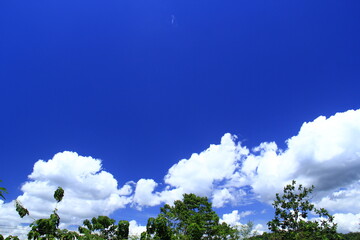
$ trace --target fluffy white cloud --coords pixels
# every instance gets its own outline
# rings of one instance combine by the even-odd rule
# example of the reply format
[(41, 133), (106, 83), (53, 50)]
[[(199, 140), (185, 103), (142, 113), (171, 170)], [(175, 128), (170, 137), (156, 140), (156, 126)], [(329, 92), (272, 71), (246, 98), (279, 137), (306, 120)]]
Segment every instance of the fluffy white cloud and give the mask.
[[(353, 184), (349, 186), (348, 185), (346, 189), (342, 189), (334, 192), (321, 198), (321, 200), (317, 202), (317, 206), (318, 205), (327, 209), (333, 212), (345, 212), (360, 213), (360, 187), (358, 182), (357, 184)], [(360, 219), (359, 222), (360, 224)]]
[(238, 211), (239, 210), (235, 210), (230, 213), (228, 214), (223, 214), (222, 219), (221, 217), (220, 222), (224, 222), (232, 226), (235, 226), (240, 224), (240, 215)]
[(221, 207), (225, 204), (229, 202), (233, 202), (235, 201), (235, 197), (230, 193), (230, 191), (226, 188), (223, 189), (214, 191), (212, 201), (213, 206), (219, 208), (217, 207)]
[(180, 161), (169, 169), (168, 173), (165, 177), (165, 183), (178, 188), (182, 188), (184, 192), (189, 192), (198, 194), (204, 196), (209, 196), (214, 188), (214, 183), (217, 181), (223, 181), (231, 177), (238, 166), (237, 162), (239, 154), (237, 154), (243, 150), (240, 146), (235, 144), (233, 137), (229, 134), (226, 134), (222, 137), (220, 145), (212, 145), (206, 150), (198, 154), (193, 154), (189, 159), (185, 159)]
[(0, 202), (0, 224), (1, 232), (0, 234), (2, 234), (6, 236), (10, 235), (17, 236), (21, 239), (26, 239), (27, 237), (26, 235), (29, 230), (29, 226), (22, 226), (21, 224), (22, 222), (27, 223), (31, 222), (31, 220), (26, 218), (24, 220), (20, 219), (19, 215), (18, 214), (15, 210), (15, 201), (13, 201), (9, 203), (4, 203), (1, 199)]
[(334, 214), (334, 220), (338, 225), (337, 224), (338, 228), (337, 227), (338, 232), (344, 233), (353, 232), (359, 232), (360, 230), (360, 225), (359, 227), (360, 219), (360, 213), (356, 214), (349, 213), (345, 214), (337, 213), (339, 214)]
[(229, 134), (224, 134), (219, 145), (212, 145), (202, 152), (192, 154), (189, 159), (183, 159), (171, 167), (164, 178), (165, 186), (163, 190), (156, 190), (159, 185), (153, 180), (140, 180), (137, 184), (134, 199), (136, 206), (154, 206), (164, 202), (169, 203), (180, 198), (183, 193), (193, 193), (211, 198), (214, 207), (222, 207), (228, 204), (241, 204), (252, 198), (267, 203), (271, 203), (276, 192), (281, 192), (283, 187), (294, 179), (305, 185), (316, 185), (315, 199), (319, 206), (328, 208), (334, 212), (350, 212), (355, 214), (360, 212), (359, 198), (360, 186), (360, 141), (360, 110), (343, 112), (327, 118), (322, 116), (311, 122), (303, 124), (298, 134), (288, 139), (286, 149), (279, 149), (275, 142), (264, 142), (251, 150), (236, 141), (236, 137)]
[(154, 193), (154, 191), (157, 185), (158, 185), (154, 180), (150, 179), (141, 179), (137, 182), (135, 192), (133, 199), (133, 204), (139, 208), (141, 209), (141, 206), (154, 206), (159, 205), (161, 201), (159, 193)]
[(194, 193), (201, 196), (206, 196), (212, 199), (215, 207), (221, 207), (228, 203), (235, 203), (239, 196), (243, 196), (247, 193), (228, 184), (233, 177), (239, 167), (240, 156), (248, 153), (247, 149), (242, 147), (235, 142), (235, 137), (228, 133), (223, 136), (219, 145), (214, 144), (199, 154), (195, 153), (188, 159), (183, 159), (171, 167), (164, 178), (165, 188), (161, 191), (156, 192), (155, 190), (158, 185), (153, 179), (141, 179), (137, 182), (134, 198), (135, 205), (140, 208), (143, 206), (154, 206), (163, 203), (171, 203), (175, 200), (180, 199), (184, 193)]
[(130, 223), (129, 227), (129, 235), (131, 236), (135, 236), (139, 237), (140, 236), (142, 232), (146, 231), (146, 226), (139, 225), (135, 220), (132, 220), (128, 222)]
[[(117, 188), (117, 182), (111, 174), (102, 170), (101, 161), (93, 158), (80, 156), (76, 153), (72, 152), (63, 152), (57, 154), (51, 159), (47, 161), (40, 160), (35, 163), (33, 171), (29, 176), (30, 181), (26, 182), (22, 187), (23, 194), (17, 198), (29, 211), (32, 217), (36, 219), (46, 217), (48, 217), (53, 210), (57, 206), (59, 215), (64, 226), (71, 224), (81, 224), (83, 219), (101, 215), (108, 215), (117, 209), (124, 207), (132, 200), (128, 195), (132, 192), (127, 185), (120, 189)], [(21, 220), (15, 210), (13, 202), (0, 205), (0, 223), (5, 222), (11, 222), (16, 224), (33, 222), (28, 216)], [(59, 185), (65, 190), (63, 201), (57, 204), (53, 197), (54, 192)]]
[(221, 217), (220, 222), (224, 222), (232, 226), (239, 226), (244, 225), (240, 223), (241, 218), (251, 215), (255, 214), (254, 213), (253, 211), (244, 211), (239, 213), (239, 211), (237, 210), (233, 210), (231, 213), (227, 214), (223, 214), (222, 219)]
[[(231, 226), (236, 228), (240, 230), (244, 228), (247, 228), (248, 226), (247, 224), (241, 223), (241, 219), (244, 217), (255, 214), (253, 211), (244, 211), (240, 213), (239, 212), (238, 210), (233, 210), (231, 213), (227, 214), (223, 214), (222, 218), (220, 220), (221, 223), (224, 222), (230, 225)], [(267, 228), (261, 224), (256, 224), (258, 225), (253, 226), (251, 233), (254, 235), (262, 234), (263, 232), (267, 231)]]
[[(282, 187), (293, 179), (297, 179), (301, 183), (308, 185), (312, 184), (316, 186), (317, 199), (324, 197), (328, 197), (334, 192), (342, 188), (354, 188), (354, 184), (359, 183), (360, 177), (360, 143), (358, 140), (360, 137), (360, 110), (355, 111), (351, 110), (343, 113), (339, 113), (329, 118), (320, 117), (311, 122), (303, 124), (297, 136), (290, 138), (287, 142), (288, 148), (285, 150), (279, 150), (275, 143), (263, 143), (247, 156), (243, 159), (243, 166), (239, 171), (239, 175), (247, 181), (255, 193), (259, 195), (263, 201), (270, 201), (273, 197), (275, 192), (281, 191)], [(359, 189), (357, 184), (355, 189)]]

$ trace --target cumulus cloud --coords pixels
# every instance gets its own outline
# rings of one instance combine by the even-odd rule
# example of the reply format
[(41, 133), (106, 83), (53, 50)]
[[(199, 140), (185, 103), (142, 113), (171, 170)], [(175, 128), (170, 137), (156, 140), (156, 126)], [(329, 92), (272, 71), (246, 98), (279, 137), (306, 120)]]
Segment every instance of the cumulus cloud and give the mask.
[(233, 210), (231, 213), (227, 214), (223, 214), (222, 219), (221, 217), (220, 222), (224, 222), (232, 226), (241, 226), (244, 225), (240, 222), (241, 218), (254, 214), (254, 212), (252, 211), (244, 211), (239, 213), (239, 211), (237, 210)]
[(146, 226), (143, 226), (139, 224), (134, 220), (130, 220), (132, 221), (129, 221), (129, 235), (131, 236), (135, 236), (139, 237), (140, 236), (142, 232), (146, 231)]
[[(245, 227), (246, 228), (249, 226), (245, 223), (243, 223), (242, 224), (241, 219), (247, 216), (255, 214), (255, 212), (251, 211), (244, 211), (239, 213), (239, 211), (237, 210), (233, 210), (232, 212), (227, 214), (223, 214), (222, 218), (220, 219), (220, 223), (224, 222), (225, 223), (229, 224), (231, 226), (236, 228), (240, 230)], [(264, 225), (260, 224), (256, 224), (254, 227), (253, 225), (252, 234), (255, 234), (253, 235), (261, 234), (267, 230), (267, 229)]]
[(254, 192), (260, 195), (263, 200), (270, 200), (275, 192), (279, 191), (283, 186), (293, 179), (298, 179), (298, 181), (306, 185), (314, 184), (319, 193), (327, 194), (342, 187), (346, 187), (360, 180), (360, 142), (357, 140), (360, 136), (360, 110), (355, 111), (351, 110), (343, 113), (339, 113), (328, 118), (322, 116), (309, 123), (304, 123), (296, 136), (292, 137), (287, 140), (287, 149), (283, 150), (278, 148), (275, 142), (267, 143), (262, 143), (251, 151), (242, 159), (242, 168), (238, 170), (237, 178), (241, 178), (252, 187)]
[[(199, 153), (192, 154), (190, 158), (181, 160), (170, 168), (163, 180), (169, 189), (176, 189), (179, 197), (181, 193), (194, 193), (211, 198), (214, 207), (222, 207), (228, 204), (239, 204), (254, 196), (262, 202), (271, 203), (276, 192), (282, 191), (283, 186), (295, 179), (300, 183), (308, 186), (312, 184), (316, 186), (316, 200), (327, 197), (335, 191), (352, 186), (353, 191), (360, 189), (355, 183), (360, 181), (360, 144), (358, 140), (360, 136), (360, 110), (352, 110), (337, 114), (328, 118), (321, 116), (311, 122), (304, 123), (296, 136), (291, 137), (286, 141), (287, 149), (279, 149), (275, 142), (264, 142), (254, 148), (250, 149), (236, 141), (236, 137), (228, 133), (224, 135), (218, 145), (213, 144), (207, 149)], [(166, 202), (165, 194), (167, 190), (150, 195), (159, 202)], [(151, 200), (140, 204), (155, 204)]]
[(0, 200), (0, 223), (1, 233), (5, 236), (11, 235), (16, 236), (17, 236), (21, 239), (25, 239), (27, 238), (26, 234), (30, 229), (28, 225), (24, 226), (21, 225), (21, 222), (30, 223), (32, 219), (26, 219), (22, 221), (21, 220), (18, 214), (15, 210), (15, 202), (13, 201), (9, 203), (4, 203), (4, 201)]
[(165, 177), (165, 183), (175, 187), (181, 187), (186, 192), (191, 192), (206, 196), (210, 195), (213, 189), (215, 181), (221, 181), (231, 177), (237, 167), (238, 152), (242, 150), (240, 146), (236, 145), (231, 135), (230, 134), (226, 134), (222, 137), (220, 145), (212, 145), (206, 150), (198, 154), (194, 154), (188, 159), (183, 159), (169, 169), (168, 173)]
[(238, 211), (239, 210), (236, 210), (232, 211), (233, 212), (227, 214), (223, 214), (222, 218), (220, 220), (221, 223), (224, 222), (232, 226), (235, 226), (240, 224), (240, 215)]
[(313, 199), (317, 206), (327, 208), (338, 217), (339, 227), (343, 231), (350, 231), (354, 228), (349, 225), (344, 224), (348, 218), (349, 223), (355, 221), (353, 218), (360, 212), (360, 203), (359, 199), (360, 187), (360, 140), (360, 110), (352, 110), (342, 113), (338, 113), (328, 118), (323, 116), (319, 117), (312, 122), (304, 123), (296, 136), (292, 137), (287, 140), (287, 149), (283, 150), (278, 148), (276, 143), (264, 143), (250, 151), (248, 155), (242, 158), (242, 168), (237, 171), (236, 179), (242, 179), (251, 186), (253, 192), (258, 196), (260, 201), (271, 203), (275, 193), (282, 191), (282, 187), (294, 179), (305, 185), (315, 185), (315, 190)]
[(286, 141), (287, 149), (279, 149), (275, 142), (264, 142), (251, 150), (236, 141), (236, 137), (229, 134), (223, 135), (220, 145), (212, 145), (204, 151), (198, 154), (194, 154), (188, 159), (182, 160), (170, 168), (164, 180), (166, 184), (176, 189), (180, 189), (184, 192), (193, 192), (200, 195), (211, 197), (214, 207), (222, 207), (227, 204), (233, 204), (240, 203), (254, 196), (258, 201), (269, 203), (273, 201), (276, 192), (281, 192), (283, 187), (294, 179), (305, 186), (316, 185), (313, 199), (319, 207), (327, 207), (334, 213), (345, 213), (358, 214), (360, 210), (359, 194), (360, 190), (360, 139), (360, 110), (352, 110), (342, 113), (338, 113), (328, 118), (321, 116), (311, 122), (303, 123), (297, 135), (290, 138)]
[(353, 232), (359, 232), (360, 230), (359, 221), (360, 223), (360, 213), (356, 214), (348, 213), (345, 214), (339, 213), (335, 214), (334, 215), (334, 220), (337, 224), (338, 228), (337, 227), (338, 232), (344, 233)]
[(153, 179), (140, 179), (137, 183), (135, 191), (134, 200), (135, 205), (139, 208), (146, 206), (154, 206), (163, 203), (172, 203), (174, 200), (181, 199), (183, 193), (194, 193), (201, 196), (206, 196), (212, 199), (215, 207), (221, 207), (228, 203), (235, 204), (240, 196), (246, 195), (246, 192), (228, 183), (233, 177), (239, 167), (239, 161), (241, 156), (248, 153), (247, 149), (240, 146), (235, 140), (236, 137), (228, 133), (221, 138), (220, 145), (213, 144), (207, 149), (198, 154), (196, 153), (192, 154), (190, 158), (181, 160), (170, 168), (167, 174), (164, 178), (165, 188), (159, 191), (155, 191), (158, 185)]
[[(117, 209), (125, 207), (131, 201), (131, 197), (127, 196), (131, 193), (130, 187), (126, 185), (119, 190), (117, 182), (111, 174), (102, 170), (101, 161), (93, 158), (80, 156), (76, 153), (72, 152), (62, 152), (57, 154), (51, 159), (47, 161), (40, 160), (34, 164), (33, 172), (29, 176), (29, 181), (25, 182), (21, 188), (23, 194), (17, 198), (29, 211), (32, 217), (36, 219), (41, 218), (48, 217), (56, 206), (64, 227), (65, 226), (72, 224), (81, 224), (83, 219), (101, 215), (108, 215)], [(33, 222), (31, 218), (27, 217), (20, 219), (14, 208), (14, 202), (1, 204), (0, 211), (0, 223), (11, 220), (18, 225), (22, 223), (26, 223)], [(54, 192), (59, 185), (66, 191), (62, 202), (57, 205), (53, 197)]]
[(149, 206), (154, 206), (159, 205), (161, 201), (159, 193), (154, 192), (155, 189), (158, 184), (152, 179), (141, 179), (137, 182), (135, 192), (133, 199), (133, 204), (139, 208), (144, 205)]

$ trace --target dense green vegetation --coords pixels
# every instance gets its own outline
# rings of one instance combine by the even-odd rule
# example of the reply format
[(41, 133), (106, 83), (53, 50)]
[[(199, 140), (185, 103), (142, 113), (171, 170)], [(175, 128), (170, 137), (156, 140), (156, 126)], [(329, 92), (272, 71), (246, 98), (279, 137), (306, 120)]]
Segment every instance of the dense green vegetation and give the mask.
[[(340, 234), (336, 232), (337, 226), (334, 222), (334, 217), (325, 209), (317, 209), (309, 200), (314, 187), (307, 188), (294, 182), (284, 187), (283, 195), (277, 194), (273, 204), (275, 211), (275, 217), (267, 223), (271, 232), (256, 236), (252, 222), (240, 227), (233, 227), (225, 223), (220, 223), (219, 216), (212, 210), (212, 205), (206, 197), (200, 197), (193, 194), (184, 194), (182, 200), (176, 200), (172, 206), (165, 204), (156, 218), (149, 218), (147, 223), (146, 230), (139, 236), (141, 240), (225, 240), (245, 239), (260, 240), (306, 239), (315, 240), (360, 239), (360, 233)], [(137, 237), (129, 236), (129, 222), (124, 220), (118, 222), (106, 216), (100, 216), (84, 221), (77, 231), (70, 231), (66, 229), (59, 229), (60, 219), (56, 206), (49, 218), (35, 220), (29, 225), (31, 229), (27, 235), (29, 240), (61, 239), (66, 240), (110, 240), (137, 239)], [(21, 219), (30, 213), (20, 202), (16, 201), (16, 209)], [(64, 191), (60, 186), (53, 195), (57, 203), (62, 202)], [(5, 188), (0, 188), (0, 198), (4, 198), (3, 193), (7, 193)], [(312, 221), (308, 220), (309, 214), (319, 217)], [(6, 240), (19, 239), (15, 236), (7, 236)], [(0, 240), (5, 239), (0, 233)]]
[(218, 215), (212, 210), (212, 206), (206, 197), (200, 197), (193, 194), (184, 194), (182, 201), (178, 200), (174, 202), (174, 206), (166, 205), (160, 209), (160, 214), (155, 218), (149, 218), (147, 225), (147, 231), (141, 235), (141, 240), (154, 239), (160, 239), (164, 240), (177, 239), (191, 239), (195, 240), (206, 239), (238, 239), (237, 232), (236, 230), (225, 223), (220, 224)]

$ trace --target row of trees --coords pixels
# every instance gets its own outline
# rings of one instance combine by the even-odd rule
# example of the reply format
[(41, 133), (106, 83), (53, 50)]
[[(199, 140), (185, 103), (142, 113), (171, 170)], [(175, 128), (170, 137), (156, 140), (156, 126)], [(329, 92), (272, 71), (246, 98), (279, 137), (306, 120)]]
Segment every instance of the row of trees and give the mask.
[[(266, 233), (256, 236), (255, 232), (252, 230), (253, 226), (252, 222), (239, 228), (220, 222), (219, 216), (213, 211), (212, 205), (206, 197), (200, 197), (193, 194), (184, 194), (182, 200), (176, 200), (172, 206), (167, 204), (162, 207), (159, 214), (156, 218), (149, 218), (146, 227), (146, 231), (141, 234), (140, 239), (145, 240), (221, 240), (250, 239), (255, 240), (266, 239), (271, 240), (280, 239), (320, 239), (324, 240), (341, 239), (360, 239), (360, 234), (354, 233), (344, 235), (336, 232), (337, 226), (334, 222), (334, 217), (328, 213), (328, 211), (322, 208), (318, 209), (309, 201), (309, 196), (315, 188), (313, 186), (309, 188), (297, 185), (295, 181), (285, 187), (282, 195), (277, 194), (273, 205), (275, 209), (275, 218), (268, 222), (268, 226), (271, 233)], [(113, 240), (132, 239), (129, 235), (129, 222), (123, 220), (118, 222), (106, 216), (101, 216), (84, 221), (77, 231), (71, 231), (59, 228), (60, 218), (55, 207), (52, 214), (47, 218), (35, 220), (30, 226), (31, 229), (27, 235), (29, 240), (36, 239), (58, 239), (71, 240), (75, 239), (98, 240)], [(16, 209), (21, 218), (29, 214), (29, 211), (17, 201), (16, 203)], [(64, 195), (64, 190), (59, 187), (54, 194), (54, 199), (59, 203), (62, 199)], [(310, 213), (318, 216), (318, 220), (313, 221), (307, 220)], [(0, 197), (4, 198), (3, 193), (6, 193), (6, 189), (0, 187)], [(9, 236), (5, 239), (19, 239), (17, 237)], [(0, 240), (4, 239), (0, 234)]]

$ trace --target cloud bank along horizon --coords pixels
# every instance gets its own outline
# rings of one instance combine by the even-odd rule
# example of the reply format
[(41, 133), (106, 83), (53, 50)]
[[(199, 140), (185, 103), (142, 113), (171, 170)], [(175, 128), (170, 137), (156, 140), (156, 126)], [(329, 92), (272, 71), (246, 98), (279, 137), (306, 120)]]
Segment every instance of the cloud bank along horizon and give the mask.
[[(281, 192), (283, 187), (294, 179), (306, 186), (315, 185), (315, 194), (312, 200), (317, 206), (326, 208), (334, 215), (340, 232), (358, 231), (360, 211), (360, 109), (336, 114), (328, 118), (321, 116), (310, 122), (304, 123), (296, 136), (291, 137), (286, 141), (287, 149), (279, 149), (275, 142), (264, 142), (252, 149), (245, 147), (235, 136), (228, 133), (224, 134), (219, 144), (212, 144), (202, 152), (193, 154), (187, 159), (183, 159), (170, 167), (162, 182), (157, 182), (153, 179), (140, 179), (136, 181), (131, 180), (120, 187), (111, 172), (102, 170), (102, 161), (91, 156), (85, 157), (73, 152), (66, 151), (55, 154), (49, 161), (39, 160), (34, 165), (33, 172), (28, 176), (29, 180), (22, 185), (23, 194), (16, 198), (25, 205), (35, 219), (48, 216), (54, 208), (53, 192), (59, 186), (63, 187), (65, 194), (63, 201), (58, 206), (62, 223), (60, 227), (67, 227), (71, 225), (80, 225), (84, 219), (102, 215), (109, 215), (118, 209), (130, 207), (140, 210), (147, 207), (161, 205), (181, 198), (184, 193), (192, 193), (209, 198), (216, 209), (231, 205), (240, 205), (251, 202), (272, 203), (275, 193)], [(20, 219), (15, 210), (13, 202), (7, 203), (0, 201), (0, 226), (10, 226), (9, 233), (26, 229), (22, 224), (32, 222), (31, 218)], [(248, 212), (240, 213), (236, 211), (223, 216), (223, 221), (237, 225), (242, 217), (254, 213)], [(145, 229), (132, 219), (131, 230), (135, 235)]]

